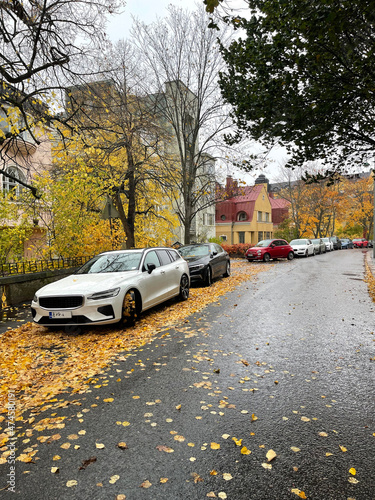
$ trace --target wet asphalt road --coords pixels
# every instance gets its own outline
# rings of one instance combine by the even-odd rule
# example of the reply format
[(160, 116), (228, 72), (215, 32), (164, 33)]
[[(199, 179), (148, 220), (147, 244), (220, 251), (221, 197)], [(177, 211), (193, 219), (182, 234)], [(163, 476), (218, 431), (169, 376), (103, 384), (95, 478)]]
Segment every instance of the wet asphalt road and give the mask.
[[(74, 404), (48, 412), (37, 418), (46, 418), (52, 413), (67, 417), (64, 430), (41, 431), (42, 435), (60, 433), (61, 439), (38, 445), (38, 460), (31, 464), (17, 463), (15, 493), (0, 491), (0, 497), (33, 500), (76, 499), (104, 500), (123, 495), (129, 500), (201, 500), (212, 497), (236, 500), (277, 500), (302, 498), (302, 490), (309, 500), (375, 500), (374, 417), (374, 307), (364, 282), (364, 254), (356, 249), (271, 265), (255, 282), (248, 282), (179, 327), (114, 364), (97, 382), (102, 387), (74, 398)], [(73, 433), (80, 437), (66, 450), (60, 447)], [(0, 467), (0, 488), (6, 485), (7, 464)], [(271, 448), (278, 455), (268, 464), (266, 454)], [(20, 448), (39, 443), (34, 435), (27, 444), (20, 443)], [(59, 466), (59, 474), (49, 472), (52, 466)], [(74, 487), (65, 486), (70, 479), (78, 482)], [(118, 442), (126, 442), (127, 449), (118, 449)], [(244, 445), (251, 453), (241, 454)], [(54, 455), (62, 456), (58, 462), (52, 460)], [(103, 449), (96, 448), (96, 443), (105, 444)], [(348, 471), (356, 468), (356, 476)]]

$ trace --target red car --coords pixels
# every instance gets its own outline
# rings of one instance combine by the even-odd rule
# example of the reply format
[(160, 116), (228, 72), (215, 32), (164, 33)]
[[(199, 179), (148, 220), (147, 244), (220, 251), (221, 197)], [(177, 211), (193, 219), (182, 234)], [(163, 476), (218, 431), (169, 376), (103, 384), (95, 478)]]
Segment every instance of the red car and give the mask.
[(362, 238), (356, 238), (352, 240), (353, 246), (355, 248), (367, 248), (368, 246), (368, 242), (366, 239)]
[(292, 247), (285, 240), (279, 239), (268, 239), (260, 241), (256, 246), (248, 248), (245, 256), (249, 262), (256, 260), (262, 260), (267, 263), (271, 259), (286, 258), (291, 261), (294, 257), (294, 252)]

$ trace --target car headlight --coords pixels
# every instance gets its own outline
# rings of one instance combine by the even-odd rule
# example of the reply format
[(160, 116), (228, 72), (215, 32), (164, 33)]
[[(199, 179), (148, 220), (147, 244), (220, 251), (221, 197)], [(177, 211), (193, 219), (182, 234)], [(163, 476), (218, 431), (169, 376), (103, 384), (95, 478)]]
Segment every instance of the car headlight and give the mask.
[(111, 289), (99, 292), (97, 292), (87, 297), (88, 300), (98, 300), (102, 299), (111, 298), (117, 296), (120, 291), (120, 287), (112, 289)]
[(35, 294), (33, 298), (33, 302), (38, 303), (38, 298), (36, 294)]
[(190, 266), (190, 271), (197, 271), (203, 269), (205, 266), (205, 264), (198, 264), (200, 265), (195, 265), (191, 267)]

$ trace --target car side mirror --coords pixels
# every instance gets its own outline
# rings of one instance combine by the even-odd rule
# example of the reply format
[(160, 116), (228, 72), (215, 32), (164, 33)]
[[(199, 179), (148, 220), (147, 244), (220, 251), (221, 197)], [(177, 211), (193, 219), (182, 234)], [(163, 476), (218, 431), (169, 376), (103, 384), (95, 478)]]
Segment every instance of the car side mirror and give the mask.
[(212, 256), (216, 256), (218, 253), (215, 249), (212, 253)]
[(272, 244), (271, 243), (270, 248), (274, 248), (275, 246), (276, 245)]
[(156, 265), (152, 263), (148, 264), (147, 265), (147, 270), (148, 274), (151, 274), (153, 270), (157, 269), (156, 268)]

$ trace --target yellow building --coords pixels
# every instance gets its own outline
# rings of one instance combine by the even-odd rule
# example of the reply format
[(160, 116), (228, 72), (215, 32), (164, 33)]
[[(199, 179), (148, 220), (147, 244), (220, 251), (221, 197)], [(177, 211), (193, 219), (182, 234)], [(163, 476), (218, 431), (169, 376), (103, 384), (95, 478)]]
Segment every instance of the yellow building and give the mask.
[(268, 189), (268, 180), (263, 176), (257, 179), (255, 186), (238, 187), (236, 182), (230, 177), (227, 178), (226, 188), (222, 191), (224, 200), (216, 204), (216, 237), (220, 238), (230, 244), (247, 243), (254, 246), (260, 240), (272, 238), (273, 236), (274, 225), (272, 219), (273, 208), (272, 204), (274, 200), (269, 196)]

